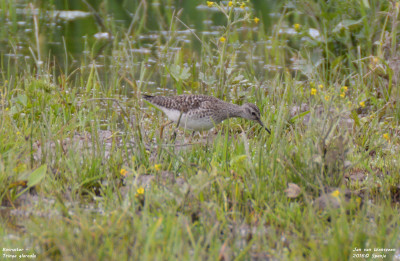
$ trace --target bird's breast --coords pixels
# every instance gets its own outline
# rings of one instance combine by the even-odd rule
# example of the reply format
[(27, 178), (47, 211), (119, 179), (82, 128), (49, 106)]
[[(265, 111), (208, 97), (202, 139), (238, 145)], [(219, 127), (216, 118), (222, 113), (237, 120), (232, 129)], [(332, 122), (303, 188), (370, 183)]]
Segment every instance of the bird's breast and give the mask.
[(176, 123), (178, 122), (179, 118), (180, 116), (181, 118), (181, 114), (182, 114), (182, 118), (186, 113), (182, 113), (179, 110), (165, 108), (161, 108), (165, 114), (166, 114), (169, 119)]

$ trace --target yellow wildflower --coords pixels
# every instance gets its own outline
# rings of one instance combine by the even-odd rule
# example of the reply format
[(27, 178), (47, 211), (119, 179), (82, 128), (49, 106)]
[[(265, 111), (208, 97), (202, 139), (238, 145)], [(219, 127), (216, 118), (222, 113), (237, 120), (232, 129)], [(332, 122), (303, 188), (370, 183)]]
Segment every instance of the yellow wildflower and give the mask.
[(330, 97), (331, 96), (327, 95), (324, 97), (326, 101), (329, 101)]
[(255, 16), (254, 21), (257, 25), (260, 19), (257, 17), (256, 18)]
[(211, 1), (207, 1), (207, 5), (208, 7), (212, 7), (214, 4), (215, 3)]
[(125, 177), (127, 173), (127, 170), (123, 169), (121, 169), (120, 172), (121, 175)]
[(347, 86), (343, 86), (342, 89), (343, 92), (347, 92), (348, 88)]
[(245, 3), (242, 3), (240, 7), (241, 9), (245, 9), (246, 6)]
[(321, 84), (320, 85), (319, 83), (318, 88), (323, 89), (324, 86)]
[(160, 164), (155, 164), (154, 167), (155, 170), (157, 171), (161, 170), (162, 165)]
[(135, 197), (138, 198), (143, 199), (144, 193), (145, 191), (143, 187), (139, 187), (136, 192)]
[(317, 89), (313, 88), (311, 88), (311, 95), (315, 95), (317, 93)]
[(17, 131), (16, 134), (17, 135), (21, 135), (21, 132)]
[(344, 98), (346, 96), (345, 92), (341, 92), (340, 97)]
[(136, 193), (140, 195), (140, 194), (144, 194), (145, 191), (143, 187), (140, 187), (138, 188)]
[(386, 134), (383, 134), (383, 138), (387, 140), (388, 141), (390, 141), (390, 137), (388, 133), (384, 133)]
[(233, 2), (231, 1), (229, 1), (228, 6), (231, 7), (233, 6)]
[(294, 29), (297, 31), (299, 31), (301, 27), (301, 25), (296, 23), (295, 25), (294, 23)]
[(333, 191), (330, 195), (334, 197), (338, 198), (340, 194), (339, 190), (334, 190), (336, 191)]
[(9, 109), (8, 106), (5, 110), (6, 111), (10, 110)]
[(219, 39), (220, 42), (224, 43), (226, 40), (227, 39), (223, 36), (222, 35)]
[(363, 101), (358, 104), (362, 107), (365, 107), (365, 102)]

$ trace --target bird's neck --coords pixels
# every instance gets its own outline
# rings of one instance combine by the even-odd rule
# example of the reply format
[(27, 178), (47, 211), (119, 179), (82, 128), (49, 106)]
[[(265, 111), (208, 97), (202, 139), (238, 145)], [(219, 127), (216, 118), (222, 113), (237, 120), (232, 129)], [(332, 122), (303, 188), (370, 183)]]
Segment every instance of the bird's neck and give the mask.
[(229, 102), (229, 117), (243, 117), (243, 114), (244, 112), (241, 106), (234, 104), (230, 104)]

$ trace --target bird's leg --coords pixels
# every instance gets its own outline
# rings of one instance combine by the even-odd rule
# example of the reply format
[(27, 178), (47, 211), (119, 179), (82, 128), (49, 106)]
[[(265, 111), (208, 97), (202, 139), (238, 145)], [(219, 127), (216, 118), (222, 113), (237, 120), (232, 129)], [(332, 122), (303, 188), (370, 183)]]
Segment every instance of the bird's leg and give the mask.
[(210, 134), (209, 130), (207, 133), (206, 142), (206, 150), (207, 152), (209, 145), (208, 147), (209, 139), (210, 138), (208, 138)]
[(161, 125), (160, 132), (160, 141), (162, 139), (164, 128), (174, 122), (172, 121), (170, 121), (165, 124)]
[(189, 139), (189, 143), (191, 143), (195, 135), (196, 131), (193, 131)]
[(177, 130), (179, 126), (183, 112), (182, 114), (182, 111), (179, 117), (177, 122), (176, 127), (172, 135), (171, 140), (172, 141), (174, 142), (176, 138), (177, 134)]

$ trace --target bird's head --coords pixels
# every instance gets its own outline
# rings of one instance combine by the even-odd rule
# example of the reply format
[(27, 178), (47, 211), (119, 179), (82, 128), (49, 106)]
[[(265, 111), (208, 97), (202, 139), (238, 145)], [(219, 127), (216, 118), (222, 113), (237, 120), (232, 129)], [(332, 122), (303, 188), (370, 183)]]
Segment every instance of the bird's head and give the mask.
[(271, 133), (269, 129), (265, 127), (261, 120), (259, 108), (254, 104), (251, 103), (247, 103), (242, 105), (243, 111), (243, 117), (257, 122), (262, 126), (263, 126), (268, 133)]

